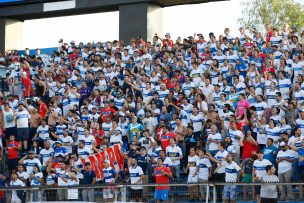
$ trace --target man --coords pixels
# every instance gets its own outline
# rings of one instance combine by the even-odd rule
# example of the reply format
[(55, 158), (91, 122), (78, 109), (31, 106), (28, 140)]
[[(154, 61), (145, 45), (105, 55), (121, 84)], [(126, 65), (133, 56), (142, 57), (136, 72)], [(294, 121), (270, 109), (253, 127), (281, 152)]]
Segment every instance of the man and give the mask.
[(26, 152), (28, 148), (29, 132), (29, 120), (31, 117), (29, 113), (24, 107), (22, 103), (19, 103), (18, 106), (18, 111), (13, 114), (13, 118), (16, 119), (17, 127), (17, 139), (23, 143), (23, 151)]
[(85, 146), (85, 141), (83, 140), (79, 140), (78, 148), (77, 149), (77, 153), (80, 159), (84, 159), (88, 157), (92, 152), (91, 151), (88, 147)]
[(8, 154), (7, 155), (8, 168), (11, 172), (11, 170), (16, 170), (18, 165), (18, 151), (22, 150), (21, 149), (21, 146), (18, 141), (15, 140), (15, 135), (11, 134), (9, 138), (9, 143), (8, 141), (6, 149)]
[[(282, 183), (290, 183), (291, 181), (292, 173), (292, 169), (293, 155), (291, 151), (291, 150), (288, 149), (285, 142), (281, 142), (280, 145), (281, 149), (278, 153), (277, 155), (276, 162), (278, 166), (278, 172), (279, 182)], [(279, 187), (281, 195), (280, 199), (284, 201), (285, 200), (291, 200), (294, 198), (291, 185), (289, 186), (287, 186), (287, 194), (286, 191), (286, 186), (281, 186)]]
[(42, 119), (44, 120), (41, 120), (41, 125), (39, 126), (38, 127), (35, 135), (33, 139), (33, 140), (38, 142), (41, 147), (42, 145), (45, 141), (46, 141), (50, 140), (49, 131), (49, 127), (50, 126), (46, 125), (46, 120)]
[[(156, 184), (169, 184), (169, 178), (172, 178), (172, 174), (169, 168), (163, 166), (163, 160), (162, 158), (158, 158), (157, 161), (157, 165), (154, 170), (153, 176), (154, 176), (156, 180)], [(169, 186), (156, 186), (155, 197), (156, 203), (165, 202), (163, 203), (168, 202), (168, 194)]]
[(41, 150), (39, 154), (42, 159), (42, 164), (43, 170), (45, 170), (47, 166), (49, 159), (53, 157), (54, 151), (54, 149), (50, 147), (51, 145), (50, 146), (50, 141), (45, 141), (44, 144), (44, 149)]
[(176, 145), (176, 139), (174, 138), (170, 138), (170, 145), (166, 147), (166, 151), (167, 157), (169, 157), (171, 159), (173, 166), (174, 167), (176, 176), (177, 182), (180, 182), (180, 161), (183, 157), (183, 155), (182, 151), (180, 147)]
[(168, 126), (164, 126), (163, 129), (163, 133), (160, 135), (159, 140), (161, 141), (162, 149), (165, 150), (168, 145), (169, 147), (170, 143), (170, 139), (172, 138), (176, 139), (176, 135), (173, 132), (169, 131), (169, 127)]
[(267, 141), (266, 146), (263, 150), (264, 156), (264, 158), (268, 160), (274, 165), (275, 165), (275, 159), (277, 152), (277, 147), (273, 144), (274, 142), (272, 138), (268, 138)]
[[(263, 151), (259, 151), (258, 155), (258, 159), (254, 161), (253, 165), (252, 176), (252, 180), (255, 182), (260, 182), (262, 178), (266, 173), (266, 166), (271, 165), (273, 164), (269, 161), (270, 160), (264, 159), (264, 153)], [(259, 203), (261, 202), (260, 193), (261, 186), (257, 185), (255, 190), (257, 197), (257, 202)]]
[[(237, 182), (238, 177), (238, 173), (240, 170), (242, 174), (242, 172), (241, 168), (233, 161), (233, 156), (232, 154), (228, 154), (226, 159), (228, 160), (222, 163), (222, 164), (225, 168), (225, 182), (228, 183), (233, 183)], [(224, 187), (224, 191), (223, 198), (225, 203), (228, 203), (230, 199), (232, 203), (235, 203), (236, 201), (236, 194), (237, 186), (232, 184), (230, 185), (225, 185)]]
[[(104, 168), (102, 169), (104, 174), (104, 181), (106, 185), (116, 184), (115, 183), (118, 177), (118, 173), (110, 166), (110, 162), (107, 160), (105, 160), (104, 163)], [(113, 194), (113, 188), (111, 187), (106, 187), (108, 188), (104, 188), (103, 193), (103, 200), (104, 198), (106, 202), (113, 202), (114, 195)]]
[(57, 140), (55, 143), (54, 156), (56, 159), (60, 154), (63, 158), (63, 160), (68, 160), (69, 158), (68, 150), (64, 147), (62, 146), (62, 142), (61, 140)]
[[(130, 158), (128, 161), (129, 172), (130, 176), (130, 181), (132, 185), (138, 185), (143, 184), (144, 177), (144, 173), (141, 167), (136, 164), (136, 160), (134, 158)], [(130, 201), (137, 202), (142, 202), (143, 200), (143, 186), (131, 186), (130, 191)]]
[[(85, 185), (94, 186), (96, 183), (96, 176), (95, 172), (91, 169), (91, 165), (90, 162), (86, 162), (84, 166), (84, 170), (81, 170), (81, 172), (83, 175), (83, 184)], [(95, 202), (94, 201), (94, 189), (83, 189), (82, 193), (83, 201)]]
[(28, 157), (27, 155), (23, 157), (23, 158), (19, 160), (19, 164), (24, 164), (26, 166), (26, 170), (28, 175), (32, 174), (34, 166), (37, 165), (38, 165), (39, 168), (41, 168), (41, 163), (39, 159), (35, 158), (35, 152), (32, 150), (30, 150), (28, 154)]

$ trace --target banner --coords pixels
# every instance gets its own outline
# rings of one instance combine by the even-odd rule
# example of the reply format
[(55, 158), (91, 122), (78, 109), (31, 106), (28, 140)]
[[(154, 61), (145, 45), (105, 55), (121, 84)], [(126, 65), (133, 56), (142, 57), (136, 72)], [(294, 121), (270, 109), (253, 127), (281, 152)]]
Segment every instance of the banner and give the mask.
[(121, 146), (118, 144), (116, 144), (111, 147), (110, 147), (105, 151), (91, 155), (87, 158), (82, 160), (83, 164), (85, 164), (85, 162), (89, 162), (91, 163), (92, 169), (95, 172), (96, 176), (96, 180), (98, 181), (102, 179), (103, 179), (103, 172), (102, 170), (104, 166), (103, 160), (108, 160), (110, 163), (111, 167), (115, 169), (118, 172), (123, 169), (124, 163), (124, 157), (121, 151)]

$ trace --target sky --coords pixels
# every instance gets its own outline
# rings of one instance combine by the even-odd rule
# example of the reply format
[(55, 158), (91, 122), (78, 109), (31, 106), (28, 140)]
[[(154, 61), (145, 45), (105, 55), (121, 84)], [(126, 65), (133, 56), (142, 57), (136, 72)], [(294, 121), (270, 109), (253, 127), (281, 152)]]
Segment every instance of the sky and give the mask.
[[(66, 43), (74, 39), (76, 43), (83, 42), (85, 43), (90, 42), (105, 41), (118, 39), (119, 31), (119, 12), (108, 12), (106, 13), (102, 13), (83, 15), (64, 17), (50, 18), (31, 20), (25, 21), (23, 27), (23, 48), (27, 47), (31, 49), (53, 47), (58, 45), (58, 40), (62, 38)], [(196, 33), (201, 33), (207, 37), (209, 32), (214, 32), (216, 36), (218, 36), (223, 33), (224, 28), (229, 27), (233, 36), (237, 36), (239, 26), (237, 20), (242, 16), (241, 11), (242, 9), (240, 5), (241, 0), (231, 0), (229, 1), (215, 2), (200, 4), (176, 6), (172, 7), (167, 7), (163, 9), (163, 34), (168, 32), (171, 33), (172, 38), (175, 39), (180, 36), (181, 38), (187, 37)], [(106, 27), (108, 31), (104, 31)]]

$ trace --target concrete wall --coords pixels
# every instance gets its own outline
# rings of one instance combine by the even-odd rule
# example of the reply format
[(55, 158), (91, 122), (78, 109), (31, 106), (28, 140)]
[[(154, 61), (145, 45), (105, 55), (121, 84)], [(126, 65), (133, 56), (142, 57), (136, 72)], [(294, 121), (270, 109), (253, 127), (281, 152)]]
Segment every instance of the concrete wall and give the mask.
[(163, 10), (160, 6), (156, 5), (149, 5), (148, 8), (148, 13), (147, 32), (147, 41), (152, 41), (152, 39), (156, 32), (159, 36), (163, 36), (164, 32), (163, 34)]
[(20, 49), (22, 48), (23, 32), (23, 22), (18, 20), (11, 19), (7, 19), (6, 22), (5, 41), (5, 48), (6, 50), (11, 49)]
[(128, 42), (133, 38), (135, 38), (139, 35), (145, 40), (151, 41), (155, 33), (162, 35), (162, 29), (163, 23), (162, 16), (163, 18), (162, 9), (160, 6), (147, 3), (140, 3), (136, 4), (132, 4), (124, 5), (119, 6), (119, 39)]

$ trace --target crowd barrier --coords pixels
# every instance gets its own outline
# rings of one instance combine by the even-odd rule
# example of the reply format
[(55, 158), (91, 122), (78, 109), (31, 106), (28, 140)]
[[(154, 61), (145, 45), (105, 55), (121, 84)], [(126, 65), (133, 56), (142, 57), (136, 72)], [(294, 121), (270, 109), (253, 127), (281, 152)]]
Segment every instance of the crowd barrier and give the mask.
[[(51, 187), (42, 186), (38, 188), (33, 187), (13, 188), (0, 188), (0, 202), (12, 202), (11, 196), (13, 191), (25, 191), (26, 196), (24, 202), (58, 202), (71, 201), (76, 202), (80, 201), (85, 202), (106, 202), (104, 198), (105, 193), (109, 194), (109, 190), (113, 195), (113, 199), (109, 202), (132, 202), (130, 188), (135, 186), (133, 185), (93, 185), (87, 186)], [(141, 202), (155, 203), (155, 187), (160, 186), (169, 186), (169, 198), (168, 202), (183, 203), (191, 202), (190, 195), (190, 191), (192, 194), (196, 190), (200, 193), (200, 189), (204, 189), (204, 196), (200, 197), (199, 202), (214, 203), (223, 201), (218, 199), (219, 195), (222, 197), (223, 189), (225, 185), (232, 185), (236, 186), (236, 202), (245, 203), (256, 202), (257, 198), (254, 191), (256, 186), (264, 185), (260, 183), (202, 183), (200, 184), (164, 184), (160, 185), (156, 184), (138, 185), (143, 187), (143, 192)], [(277, 186), (278, 196), (280, 198), (280, 187), (285, 188), (286, 189), (289, 185), (292, 189), (292, 194), (287, 194), (287, 198), (293, 196), (294, 200), (281, 200), (278, 202), (304, 202), (303, 193), (303, 189), (304, 183), (270, 183)], [(93, 201), (89, 201), (89, 199), (83, 199), (83, 194), (87, 194), (91, 191), (93, 195)]]

